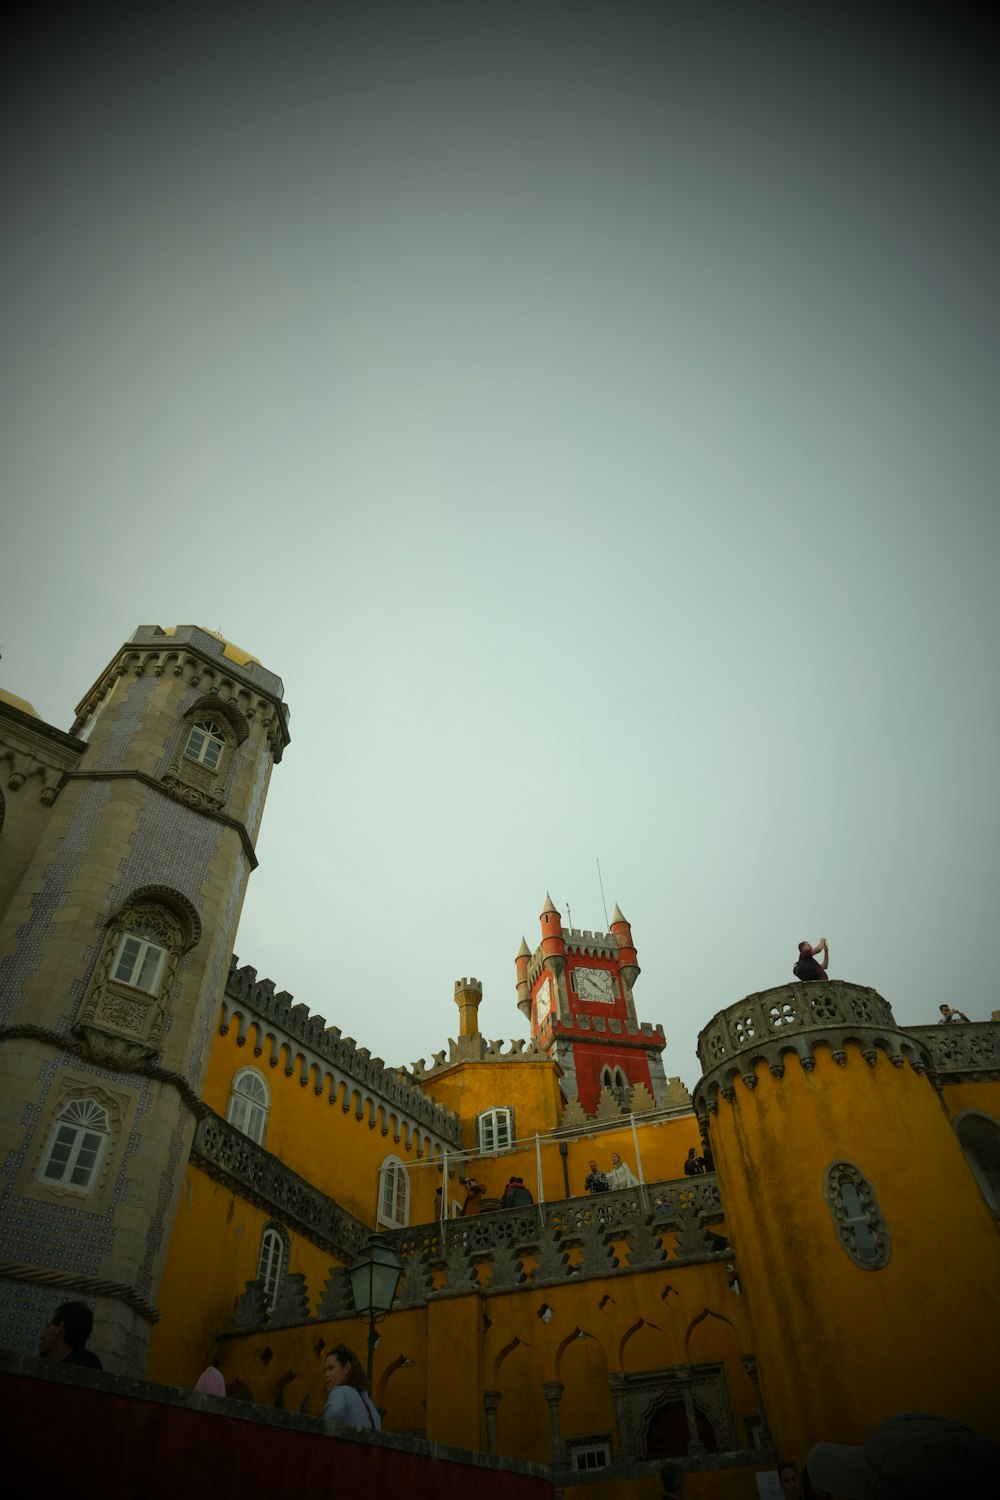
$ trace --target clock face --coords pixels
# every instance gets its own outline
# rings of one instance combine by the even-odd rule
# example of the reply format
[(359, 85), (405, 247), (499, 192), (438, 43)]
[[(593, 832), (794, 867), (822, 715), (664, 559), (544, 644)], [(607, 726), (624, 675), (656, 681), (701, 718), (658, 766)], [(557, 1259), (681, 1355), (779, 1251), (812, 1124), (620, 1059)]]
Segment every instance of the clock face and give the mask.
[(551, 1009), (552, 997), (552, 983), (550, 977), (546, 977), (536, 992), (535, 999), (536, 1024), (540, 1025)]
[(604, 969), (577, 968), (575, 972), (575, 985), (578, 996), (583, 1000), (610, 1004), (615, 1001), (614, 980), (610, 972)]

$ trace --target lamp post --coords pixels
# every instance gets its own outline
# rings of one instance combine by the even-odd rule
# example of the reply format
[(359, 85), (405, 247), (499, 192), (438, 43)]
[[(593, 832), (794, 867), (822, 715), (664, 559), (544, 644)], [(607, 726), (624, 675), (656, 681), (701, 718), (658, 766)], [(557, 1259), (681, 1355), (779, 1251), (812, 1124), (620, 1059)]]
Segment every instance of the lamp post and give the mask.
[(403, 1268), (400, 1260), (381, 1235), (372, 1233), (364, 1253), (348, 1271), (356, 1313), (369, 1316), (369, 1331), (367, 1365), (367, 1379), (369, 1390), (372, 1385), (376, 1322), (391, 1311)]

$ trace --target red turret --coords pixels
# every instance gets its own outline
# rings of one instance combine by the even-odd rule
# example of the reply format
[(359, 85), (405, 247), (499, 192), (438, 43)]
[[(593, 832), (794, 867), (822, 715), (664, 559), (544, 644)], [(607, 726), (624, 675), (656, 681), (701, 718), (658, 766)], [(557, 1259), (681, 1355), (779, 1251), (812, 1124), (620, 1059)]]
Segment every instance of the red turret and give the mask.
[(516, 988), (518, 997), (517, 1002), (518, 1007), (527, 1020), (531, 1021), (531, 996), (528, 978), (528, 970), (531, 954), (523, 935), (521, 945), (516, 956), (517, 983)]
[(546, 967), (557, 980), (564, 970), (566, 959), (566, 945), (563, 937), (561, 917), (548, 892), (540, 919), (542, 938), (541, 950)]
[(611, 931), (617, 939), (618, 947), (619, 971), (625, 979), (631, 991), (635, 982), (641, 971), (637, 960), (637, 955), (632, 936), (630, 924), (620, 911), (620, 907), (616, 904), (611, 924)]

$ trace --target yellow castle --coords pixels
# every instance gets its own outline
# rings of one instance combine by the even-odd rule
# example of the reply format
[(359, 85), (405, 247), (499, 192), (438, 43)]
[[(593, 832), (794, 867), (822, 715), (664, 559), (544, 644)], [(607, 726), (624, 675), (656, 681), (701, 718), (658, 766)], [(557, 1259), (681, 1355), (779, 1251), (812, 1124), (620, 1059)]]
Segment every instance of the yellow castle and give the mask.
[(535, 948), (521, 940), (511, 984), (531, 1037), (502, 1045), (478, 1032), (479, 981), (457, 980), (458, 1035), (427, 1064), (393, 1069), (232, 956), (271, 772), (290, 742), (281, 681), (254, 658), (200, 627), (143, 627), (119, 650), (81, 702), (69, 734), (41, 721), (27, 701), (0, 694), (0, 1347), (32, 1351), (56, 1300), (79, 1295), (95, 1305), (94, 1347), (108, 1370), (189, 1387), (209, 1361), (221, 1366), (231, 1397), (295, 1411), (321, 1411), (323, 1350), (342, 1340), (363, 1350), (370, 1325), (357, 1317), (349, 1275), (376, 1235), (401, 1272), (391, 1312), (378, 1324), (373, 1391), (388, 1431), (549, 1465), (563, 1491), (655, 1497), (666, 1458), (684, 1462), (690, 1496), (756, 1495), (754, 1475), (822, 1438), (858, 1442), (894, 1410), (942, 1410), (1000, 1438), (994, 1367), (1000, 1327), (1000, 1035), (995, 1023), (899, 1028), (885, 999), (861, 984), (792, 984), (741, 999), (705, 1022), (694, 1096), (663, 1071), (664, 1032), (637, 1014), (638, 948), (617, 906), (608, 932), (572, 929), (546, 897)]

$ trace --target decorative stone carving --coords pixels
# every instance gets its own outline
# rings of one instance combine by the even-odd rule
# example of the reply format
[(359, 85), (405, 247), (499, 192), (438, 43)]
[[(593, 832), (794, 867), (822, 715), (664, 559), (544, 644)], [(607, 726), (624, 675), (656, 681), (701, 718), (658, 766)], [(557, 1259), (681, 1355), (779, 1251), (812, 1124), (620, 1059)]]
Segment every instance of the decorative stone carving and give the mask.
[(261, 1326), (267, 1322), (269, 1317), (266, 1293), (261, 1279), (245, 1282), (245, 1290), (236, 1303), (232, 1324), (233, 1329), (244, 1329)]
[(874, 1188), (866, 1176), (854, 1163), (847, 1161), (834, 1161), (827, 1170), (825, 1182), (825, 1195), (840, 1243), (856, 1265), (865, 1270), (879, 1270), (887, 1264), (890, 1254), (890, 1233), (880, 1210)]
[(272, 1321), (276, 1324), (290, 1324), (305, 1321), (309, 1316), (309, 1301), (305, 1276), (301, 1273), (286, 1273), (282, 1278), (279, 1290), (272, 1313)]

